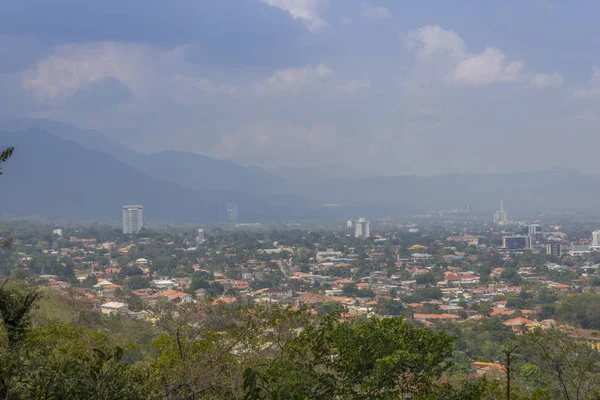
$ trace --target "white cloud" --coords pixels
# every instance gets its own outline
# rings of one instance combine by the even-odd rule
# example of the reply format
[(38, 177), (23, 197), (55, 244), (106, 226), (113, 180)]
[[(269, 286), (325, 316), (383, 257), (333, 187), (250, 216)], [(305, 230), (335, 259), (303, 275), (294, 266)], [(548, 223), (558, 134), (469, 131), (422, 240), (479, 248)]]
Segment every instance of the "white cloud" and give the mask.
[(522, 83), (527, 86), (540, 89), (561, 87), (563, 81), (562, 75), (555, 72), (551, 73), (537, 73), (529, 71), (525, 63), (519, 60), (508, 60), (506, 54), (496, 47), (487, 47), (482, 53), (468, 53), (465, 41), (457, 34), (450, 30), (446, 30), (439, 26), (425, 26), (404, 36), (405, 47), (417, 51), (418, 67), (426, 70), (440, 72), (444, 74), (443, 80), (449, 83), (480, 86), (507, 83)]
[(259, 1), (268, 5), (288, 12), (293, 19), (302, 21), (310, 31), (315, 31), (321, 28), (329, 26), (328, 24), (324, 19), (320, 17), (320, 10), (329, 2), (326, 0), (261, 0)]
[(578, 87), (573, 91), (573, 95), (575, 98), (584, 99), (596, 98), (600, 97), (600, 67), (594, 66), (592, 69), (592, 75), (590, 81), (587, 85)]
[(58, 103), (91, 86), (108, 78), (116, 79), (128, 88), (138, 100), (149, 100), (149, 97), (160, 95), (182, 103), (195, 103), (194, 96), (221, 94), (234, 94), (236, 90), (233, 86), (216, 84), (205, 78), (197, 75), (184, 59), (186, 47), (177, 47), (167, 50), (158, 50), (145, 45), (110, 42), (95, 42), (97, 43), (60, 45), (47, 57), (41, 60), (32, 68), (24, 72), (21, 77), (22, 87), (31, 92), (39, 102), (50, 103)]
[(444, 29), (439, 26), (428, 25), (409, 33), (404, 36), (404, 43), (407, 48), (417, 51), (418, 56), (423, 59), (427, 59), (435, 55), (446, 54), (457, 60), (463, 59), (466, 55), (466, 45), (463, 39), (453, 31)]
[(302, 86), (308, 85), (327, 80), (333, 77), (334, 73), (330, 68), (323, 64), (321, 64), (314, 67), (310, 66), (299, 68), (288, 68), (275, 71), (269, 78), (258, 83), (258, 89), (261, 91), (280, 91)]
[(45, 101), (50, 101), (70, 96), (79, 90), (104, 79), (109, 78), (117, 79), (134, 91), (138, 90), (140, 77), (144, 74), (144, 60), (147, 56), (148, 48), (142, 45), (103, 42), (87, 45), (59, 45), (50, 56), (38, 62), (36, 66), (23, 74), (22, 84), (24, 88), (32, 91), (38, 100)]
[(372, 20), (377, 20), (386, 19), (391, 17), (391, 13), (387, 8), (380, 6), (373, 6), (367, 3), (361, 3), (360, 15), (363, 17)]
[(452, 81), (458, 83), (481, 85), (519, 81), (523, 75), (525, 70), (525, 64), (520, 61), (507, 62), (505, 54), (496, 48), (490, 47), (481, 53), (472, 55), (459, 62), (450, 76)]
[(552, 73), (537, 73), (532, 75), (529, 82), (530, 85), (536, 88), (542, 89), (545, 88), (558, 88), (562, 86), (563, 82), (563, 76), (558, 73), (554, 72)]
[(348, 94), (352, 94), (370, 89), (370, 80), (366, 78), (364, 79), (356, 80), (352, 80), (339, 85), (335, 88), (339, 91)]

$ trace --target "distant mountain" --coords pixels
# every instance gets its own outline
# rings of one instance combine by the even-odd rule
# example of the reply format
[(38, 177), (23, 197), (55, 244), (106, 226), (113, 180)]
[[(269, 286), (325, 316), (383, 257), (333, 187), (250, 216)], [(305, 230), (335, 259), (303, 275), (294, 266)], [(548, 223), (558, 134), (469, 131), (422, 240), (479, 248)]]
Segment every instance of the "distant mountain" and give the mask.
[(144, 156), (125, 145), (104, 135), (100, 132), (96, 130), (79, 128), (62, 122), (45, 119), (18, 119), (0, 123), (0, 131), (9, 132), (17, 132), (35, 129), (48, 132), (61, 139), (74, 142), (89, 150), (93, 150), (107, 154), (121, 161), (131, 165), (139, 158)]
[(293, 167), (275, 168), (268, 170), (273, 174), (294, 181), (305, 181), (329, 179), (363, 179), (376, 176), (377, 175), (337, 165), (325, 165), (327, 166), (301, 167)]
[(325, 203), (336, 203), (343, 207), (368, 206), (372, 209), (382, 208), (410, 212), (421, 212), (463, 207), (468, 203), (478, 210), (496, 210), (502, 198), (510, 209), (526, 212), (541, 211), (576, 210), (599, 210), (598, 199), (600, 195), (600, 175), (583, 174), (574, 170), (556, 168), (540, 171), (491, 174), (452, 174), (432, 177), (406, 176), (378, 177), (352, 180), (336, 179), (315, 180), (296, 187), (299, 192), (312, 194), (313, 201)]
[(118, 219), (121, 205), (140, 201), (146, 206), (148, 217), (157, 221), (180, 221), (199, 222), (225, 219), (226, 203), (237, 203), (241, 220), (266, 220), (315, 218), (340, 219), (394, 214), (407, 215), (438, 210), (464, 207), (467, 203), (480, 212), (489, 212), (498, 208), (499, 200), (505, 200), (509, 211), (599, 210), (600, 175), (583, 174), (573, 170), (563, 169), (497, 174), (452, 174), (430, 177), (412, 176), (360, 177), (360, 173), (337, 167), (314, 167), (274, 170), (275, 174), (256, 167), (244, 167), (233, 162), (185, 152), (167, 151), (147, 155), (141, 154), (95, 131), (83, 130), (65, 124), (44, 120), (22, 120), (0, 125), (20, 130), (32, 125), (44, 126), (57, 136), (35, 130), (26, 133), (0, 136), (0, 146), (12, 144), (18, 147), (15, 155), (5, 167), (6, 173), (0, 180), (0, 212), (21, 215), (59, 216), (84, 219), (103, 218)]
[(273, 194), (279, 192), (285, 183), (284, 179), (275, 176), (259, 168), (253, 167), (244, 167), (227, 160), (221, 160), (202, 155), (171, 150), (147, 155), (138, 159), (132, 165), (151, 176), (176, 183), (180, 185), (199, 190), (227, 190), (259, 194)]
[(266, 193), (273, 195), (282, 192), (282, 187), (285, 183), (284, 179), (257, 167), (245, 167), (228, 160), (217, 159), (203, 155), (171, 150), (146, 155), (138, 152), (119, 142), (111, 139), (99, 131), (78, 128), (71, 125), (56, 121), (44, 119), (22, 119), (9, 121), (0, 124), (0, 130), (11, 132), (25, 131), (33, 128), (49, 132), (59, 138), (77, 143), (87, 149), (105, 153), (143, 172), (152, 177), (174, 183), (200, 191), (221, 191), (242, 192), (262, 195)]
[(106, 154), (87, 149), (76, 143), (64, 140), (41, 130), (30, 130), (25, 132), (0, 134), (0, 149), (9, 145), (16, 147), (14, 155), (3, 167), (4, 174), (0, 179), (0, 214), (19, 216), (35, 216), (77, 219), (120, 220), (123, 204), (144, 204), (146, 220), (157, 222), (213, 222), (216, 217), (216, 208), (221, 206), (221, 219), (226, 201), (237, 201), (245, 205), (244, 213), (250, 218), (266, 218), (277, 213), (273, 206), (243, 194), (212, 191), (201, 193), (176, 184), (153, 178)]

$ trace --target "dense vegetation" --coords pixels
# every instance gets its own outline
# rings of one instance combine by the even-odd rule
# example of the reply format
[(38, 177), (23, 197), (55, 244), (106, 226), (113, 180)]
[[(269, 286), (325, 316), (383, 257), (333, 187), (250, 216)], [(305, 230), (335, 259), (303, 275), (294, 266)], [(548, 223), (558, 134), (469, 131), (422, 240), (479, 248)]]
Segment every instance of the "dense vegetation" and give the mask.
[[(443, 326), (439, 329), (419, 328), (399, 318), (366, 318), (344, 323), (334, 314), (318, 317), (303, 309), (203, 303), (175, 306), (166, 301), (144, 306), (152, 322), (134, 320), (118, 315), (105, 316), (95, 311), (84, 301), (72, 297), (40, 292), (20, 282), (7, 282), (0, 289), (1, 336), (0, 397), (14, 399), (243, 399), (496, 399), (503, 398), (518, 399), (591, 399), (600, 394), (598, 352), (584, 341), (579, 341), (556, 330), (537, 331), (524, 335), (515, 335), (493, 319)], [(483, 378), (470, 374), (470, 365), (461, 362), (461, 353), (479, 351), (483, 358), (496, 357), (501, 367)]]

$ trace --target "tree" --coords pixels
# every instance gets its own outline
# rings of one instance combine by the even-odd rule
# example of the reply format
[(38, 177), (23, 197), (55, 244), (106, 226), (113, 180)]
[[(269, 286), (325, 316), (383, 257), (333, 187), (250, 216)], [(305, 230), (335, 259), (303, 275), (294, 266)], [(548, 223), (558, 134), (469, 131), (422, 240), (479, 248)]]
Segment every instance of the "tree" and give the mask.
[[(363, 321), (338, 323), (336, 315), (330, 315), (321, 323), (307, 326), (297, 338), (291, 341), (281, 357), (264, 370), (254, 375), (262, 378), (260, 385), (247, 384), (245, 389), (254, 389), (251, 399), (267, 398), (356, 399), (378, 398), (383, 399), (414, 397), (430, 393), (436, 380), (447, 367), (443, 362), (451, 353), (453, 338), (443, 332), (436, 333), (429, 329), (416, 329), (399, 318), (372, 319)], [(284, 394), (288, 397), (269, 397), (269, 393)]]
[(564, 321), (577, 324), (585, 329), (600, 329), (600, 295), (593, 293), (583, 293), (581, 294), (568, 296), (562, 301), (556, 311), (557, 317)]
[(5, 149), (3, 149), (0, 153), (0, 175), (4, 174), (3, 173), (1, 170), (2, 164), (3, 163), (7, 161), (13, 154), (14, 150), (14, 147), (9, 147)]
[(133, 275), (135, 276), (130, 276), (127, 281), (127, 286), (128, 286), (130, 290), (134, 290), (146, 288), (150, 287), (150, 282), (147, 278), (137, 275)]
[(600, 360), (600, 354), (597, 349), (582, 340), (571, 337), (555, 328), (544, 332), (539, 328), (529, 335), (529, 342), (537, 357), (536, 364), (545, 376), (543, 380), (549, 383), (548, 388), (550, 397), (568, 400), (580, 400), (596, 398), (600, 395), (596, 385), (596, 377)]

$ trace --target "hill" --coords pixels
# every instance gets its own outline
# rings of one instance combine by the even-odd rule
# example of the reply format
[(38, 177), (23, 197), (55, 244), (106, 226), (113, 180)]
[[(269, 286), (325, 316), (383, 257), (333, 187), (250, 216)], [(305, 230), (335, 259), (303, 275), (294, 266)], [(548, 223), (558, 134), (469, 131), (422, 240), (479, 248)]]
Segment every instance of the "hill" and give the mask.
[[(145, 208), (145, 217), (148, 221), (177, 222), (212, 222), (215, 217), (215, 202), (226, 201), (220, 197), (227, 195), (216, 192), (201, 194), (188, 188), (154, 178), (143, 173), (107, 154), (87, 149), (80, 145), (57, 137), (41, 130), (30, 130), (25, 132), (0, 134), (0, 147), (15, 146), (15, 154), (3, 168), (5, 172), (0, 183), (1, 213), (18, 216), (36, 216), (77, 219), (120, 220), (122, 204), (143, 204)], [(266, 210), (266, 205), (258, 203)]]

